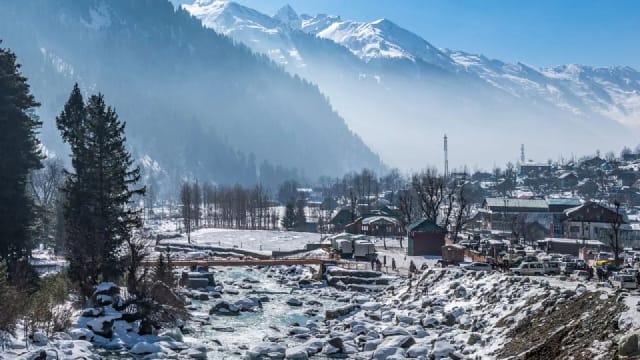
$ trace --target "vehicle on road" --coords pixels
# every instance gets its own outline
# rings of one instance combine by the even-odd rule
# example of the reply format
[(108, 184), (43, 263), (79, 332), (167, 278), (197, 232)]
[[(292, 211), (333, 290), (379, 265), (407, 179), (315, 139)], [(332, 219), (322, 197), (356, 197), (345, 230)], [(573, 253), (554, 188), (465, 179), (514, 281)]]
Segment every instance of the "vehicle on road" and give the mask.
[(513, 274), (518, 275), (544, 275), (544, 268), (542, 263), (536, 262), (523, 262), (517, 267), (511, 268), (510, 270)]
[(571, 272), (570, 278), (574, 280), (584, 280), (584, 281), (588, 280), (589, 276), (589, 274), (587, 271), (581, 270), (577, 270), (572, 273)]
[(617, 287), (623, 289), (635, 289), (637, 288), (637, 284), (636, 279), (634, 276), (626, 274), (618, 274), (613, 277), (611, 281), (614, 287)]
[(574, 262), (563, 262), (562, 264), (561, 262), (560, 269), (561, 273), (565, 275), (569, 275), (575, 271), (576, 269), (577, 271), (577, 264)]
[(490, 264), (481, 262), (471, 262), (473, 263), (463, 264), (462, 263), (461, 268), (472, 271), (490, 271), (492, 270), (492, 266)]
[(543, 263), (544, 272), (545, 274), (554, 275), (560, 275), (561, 271), (560, 268), (561, 262), (555, 261), (548, 261)]

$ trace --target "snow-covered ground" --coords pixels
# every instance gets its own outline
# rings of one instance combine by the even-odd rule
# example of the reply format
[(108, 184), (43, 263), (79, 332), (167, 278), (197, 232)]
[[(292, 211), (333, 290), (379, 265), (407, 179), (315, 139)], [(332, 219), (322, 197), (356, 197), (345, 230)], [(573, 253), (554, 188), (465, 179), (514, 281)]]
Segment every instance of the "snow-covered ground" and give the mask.
[[(12, 339), (10, 349), (0, 354), (0, 359), (32, 359), (44, 349), (53, 358), (57, 352), (59, 358), (96, 358), (104, 355), (118, 357), (135, 354), (134, 358), (165, 358), (256, 359), (269, 353), (275, 358), (299, 359), (338, 356), (357, 359), (418, 358), (504, 358), (534, 351), (537, 358), (556, 358), (560, 356), (607, 358), (616, 351), (621, 335), (640, 329), (640, 291), (620, 291), (605, 283), (578, 281), (559, 276), (520, 277), (498, 272), (473, 272), (454, 267), (442, 269), (435, 266), (438, 257), (406, 256), (406, 240), (386, 239), (386, 250), (381, 239), (370, 238), (375, 242), (379, 260), (386, 258), (388, 287), (381, 292), (353, 290), (341, 283), (334, 287), (314, 279), (310, 268), (300, 266), (216, 268), (211, 270), (220, 287), (204, 289), (182, 289), (181, 294), (188, 298), (189, 320), (179, 329), (164, 329), (153, 335), (137, 336), (138, 323), (127, 323), (111, 305), (104, 305), (101, 310), (85, 310), (82, 318), (78, 312), (72, 330), (32, 342), (28, 351), (22, 338)], [(302, 249), (308, 243), (320, 243), (320, 234), (310, 233), (215, 229), (201, 229), (191, 234), (195, 246), (249, 251), (266, 255), (274, 251)], [(383, 288), (387, 285), (368, 287), (364, 282), (370, 274), (351, 270), (343, 273), (362, 289)], [(210, 310), (221, 302), (244, 309), (235, 315), (227, 315)], [(110, 339), (97, 335), (104, 320), (114, 320), (113, 335)], [(429, 268), (408, 280), (407, 273), (411, 260), (419, 269), (424, 262)], [(175, 224), (164, 222), (156, 227), (156, 233), (165, 235), (175, 232)], [(162, 240), (160, 244), (186, 245), (188, 239), (182, 234), (175, 238)], [(39, 261), (53, 261), (47, 252), (38, 253)], [(336, 318), (326, 319), (326, 311), (341, 313)], [(391, 259), (396, 261), (398, 272), (391, 271)], [(86, 314), (94, 311), (100, 313), (96, 316)]]

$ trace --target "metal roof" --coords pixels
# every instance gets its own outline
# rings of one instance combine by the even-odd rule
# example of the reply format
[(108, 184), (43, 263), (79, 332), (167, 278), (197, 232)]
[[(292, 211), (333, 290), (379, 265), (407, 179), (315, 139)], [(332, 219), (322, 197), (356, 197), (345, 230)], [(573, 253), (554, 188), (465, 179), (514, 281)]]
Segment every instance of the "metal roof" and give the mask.
[(444, 233), (447, 231), (438, 225), (434, 222), (430, 220), (426, 219), (422, 219), (406, 226), (406, 230), (409, 231), (429, 232), (438, 233)]
[(541, 199), (526, 199), (504, 198), (486, 198), (485, 201), (489, 208), (513, 208), (514, 210), (518, 208), (537, 209), (548, 209), (548, 205), (546, 201)]
[(569, 206), (573, 206), (573, 207), (581, 205), (583, 203), (579, 200), (581, 199), (573, 198), (547, 198), (546, 201), (549, 205), (558, 205)]

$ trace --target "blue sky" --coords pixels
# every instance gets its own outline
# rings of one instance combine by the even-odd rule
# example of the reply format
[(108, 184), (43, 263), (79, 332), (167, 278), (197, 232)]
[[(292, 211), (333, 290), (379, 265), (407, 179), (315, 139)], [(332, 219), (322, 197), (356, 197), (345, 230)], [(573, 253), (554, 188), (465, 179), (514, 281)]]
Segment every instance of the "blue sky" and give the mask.
[(299, 13), (315, 14), (320, 13), (337, 14), (343, 18), (369, 21), (380, 18), (387, 18), (418, 34), (436, 46), (482, 54), (508, 62), (518, 61), (542, 67), (571, 63), (600, 66), (619, 65), (628, 65), (640, 70), (640, 1), (628, 0), (595, 1), (561, 0), (534, 0), (526, 1), (504, 0), (301, 0), (237, 0), (242, 4), (271, 15), (287, 2)]

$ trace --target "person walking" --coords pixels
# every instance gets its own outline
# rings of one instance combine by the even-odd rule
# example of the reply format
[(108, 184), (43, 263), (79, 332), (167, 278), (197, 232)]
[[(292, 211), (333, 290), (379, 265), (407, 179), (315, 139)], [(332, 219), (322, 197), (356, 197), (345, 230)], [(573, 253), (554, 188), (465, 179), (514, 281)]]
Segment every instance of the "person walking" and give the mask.
[(391, 264), (392, 270), (392, 271), (396, 271), (396, 265), (395, 258), (392, 258)]

